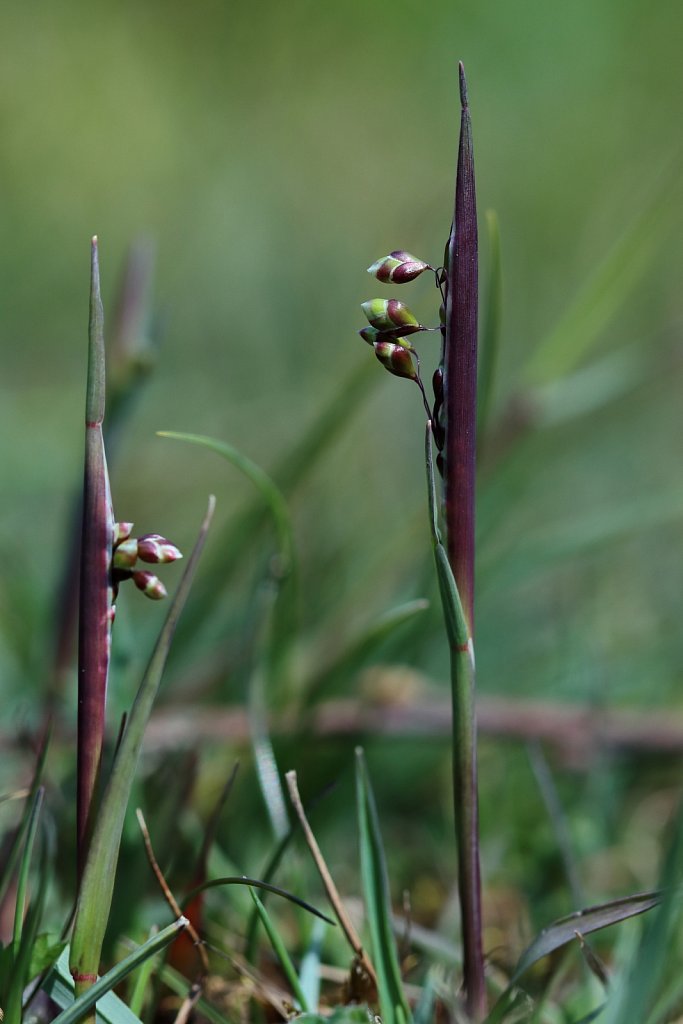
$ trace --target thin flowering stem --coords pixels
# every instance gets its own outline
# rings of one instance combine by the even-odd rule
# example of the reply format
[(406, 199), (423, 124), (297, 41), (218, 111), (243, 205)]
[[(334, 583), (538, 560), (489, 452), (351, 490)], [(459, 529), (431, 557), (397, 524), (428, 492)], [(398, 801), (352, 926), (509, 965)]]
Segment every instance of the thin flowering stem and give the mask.
[(100, 290), (97, 238), (93, 238), (91, 249), (91, 278), (89, 332), (89, 349), (85, 425), (85, 449), (78, 644), (77, 820), (78, 862), (79, 878), (85, 862), (89, 829), (91, 825), (105, 729), (105, 710), (110, 651), (112, 600), (110, 570), (113, 535), (113, 517), (102, 429), (105, 407), (105, 368), (103, 314)]
[(468, 1013), (475, 1022), (482, 1019), (486, 1010), (482, 933), (477, 777), (474, 656), (473, 652), (477, 362), (478, 295), (478, 238), (472, 136), (464, 67), (459, 63), (461, 124), (456, 183), (454, 222), (449, 241), (446, 277), (446, 313), (444, 335), (444, 399), (446, 415), (444, 462), (446, 541), (448, 559), (467, 630), (466, 642), (449, 632), (453, 718), (453, 773), (460, 902), (462, 919), (464, 982)]

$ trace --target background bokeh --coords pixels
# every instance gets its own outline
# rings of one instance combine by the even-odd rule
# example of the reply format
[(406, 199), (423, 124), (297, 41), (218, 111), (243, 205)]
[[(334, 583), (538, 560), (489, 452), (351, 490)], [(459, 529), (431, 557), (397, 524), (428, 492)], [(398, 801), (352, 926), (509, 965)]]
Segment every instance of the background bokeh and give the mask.
[[(482, 459), (478, 667), (482, 693), (614, 705), (679, 707), (683, 662), (680, 620), (683, 551), (680, 136), (682, 7), (674, 0), (575, 0), (571, 3), (382, 0), (221, 2), (9, 2), (2, 7), (0, 206), (0, 435), (3, 704), (8, 723), (32, 717), (49, 659), (49, 633), (70, 505), (80, 478), (90, 235), (99, 235), (105, 311), (110, 308), (128, 244), (143, 234), (156, 250), (155, 323), (160, 340), (157, 366), (127, 426), (112, 474), (117, 514), (190, 547), (208, 492), (217, 493), (222, 524), (251, 496), (250, 484), (214, 456), (157, 439), (157, 429), (185, 430), (226, 439), (273, 472), (350, 373), (365, 361), (374, 387), (296, 494), (293, 510), (301, 561), (301, 631), (295, 663), (310, 673), (386, 609), (417, 596), (433, 596), (424, 505), (422, 411), (415, 388), (384, 373), (358, 336), (361, 300), (388, 292), (364, 274), (371, 261), (397, 247), (438, 263), (451, 221), (458, 120), (457, 59), (468, 69), (480, 207), (498, 212), (503, 264), (502, 338), (490, 438)], [(396, 829), (447, 780), (446, 761), (416, 745), (377, 748), (378, 786), (397, 814)], [(444, 653), (437, 608), (389, 656), (419, 672), (418, 687), (444, 688)], [(517, 783), (530, 785), (518, 750), (495, 754), (485, 747), (483, 821), (492, 833), (501, 799), (514, 802)], [(596, 807), (615, 806), (613, 779), (568, 787), (568, 801), (585, 806), (576, 826), (578, 847), (589, 852), (604, 840), (590, 818)], [(122, 610), (122, 633), (141, 664), (161, 611), (141, 607), (133, 593)], [(526, 840), (488, 840), (488, 866), (523, 877)], [(436, 322), (431, 284), (419, 281), (405, 295), (425, 321)], [(240, 632), (239, 603), (253, 598), (231, 593), (227, 643)], [(429, 843), (420, 833), (425, 871), (444, 838), (436, 823)], [(350, 744), (322, 753), (322, 767), (350, 759)], [(220, 691), (229, 702), (242, 697), (227, 677)], [(521, 808), (520, 836), (537, 812)], [(570, 315), (592, 286), (584, 317)], [(488, 252), (482, 215), (482, 277)]]

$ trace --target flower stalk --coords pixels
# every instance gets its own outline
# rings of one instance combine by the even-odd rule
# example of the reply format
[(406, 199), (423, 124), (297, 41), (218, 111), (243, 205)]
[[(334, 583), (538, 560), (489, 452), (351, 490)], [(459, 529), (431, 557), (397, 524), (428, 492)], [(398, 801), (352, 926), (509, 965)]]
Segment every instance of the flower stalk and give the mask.
[(105, 407), (105, 368), (103, 307), (101, 302), (97, 237), (93, 237), (91, 247), (91, 267), (88, 364), (85, 425), (85, 453), (80, 564), (81, 568), (78, 643), (77, 804), (77, 838), (79, 879), (84, 866), (104, 739), (106, 694), (109, 664), (112, 615), (112, 591), (110, 571), (114, 524), (102, 429)]
[(450, 236), (444, 286), (446, 301), (444, 333), (444, 368), (443, 389), (445, 412), (444, 482), (447, 553), (468, 631), (466, 645), (449, 634), (453, 715), (453, 776), (460, 901), (462, 920), (465, 992), (468, 1012), (474, 1021), (482, 1020), (486, 1009), (482, 939), (481, 888), (480, 879), (474, 657), (473, 637), (474, 627), (475, 512), (478, 302), (478, 236), (471, 122), (463, 63), (459, 64), (461, 119), (453, 226)]

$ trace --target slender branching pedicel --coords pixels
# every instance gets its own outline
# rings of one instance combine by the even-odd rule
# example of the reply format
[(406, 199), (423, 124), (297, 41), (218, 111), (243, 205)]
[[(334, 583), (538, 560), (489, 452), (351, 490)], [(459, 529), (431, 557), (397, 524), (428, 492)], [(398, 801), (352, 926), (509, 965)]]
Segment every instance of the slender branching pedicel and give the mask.
[[(370, 325), (358, 333), (373, 348), (377, 358), (392, 374), (414, 381), (420, 390), (427, 418), (427, 459), (433, 543), (450, 652), (453, 713), (453, 780), (458, 858), (459, 893), (462, 921), (464, 985), (468, 1014), (473, 1021), (481, 1021), (486, 1011), (482, 941), (474, 690), (474, 506), (476, 459), (477, 318), (478, 310), (478, 243), (471, 124), (463, 65), (459, 66), (461, 119), (454, 213), (443, 266), (436, 268), (401, 249), (373, 263), (368, 272), (383, 283), (402, 284), (427, 271), (433, 272), (441, 298), (440, 327), (424, 327), (403, 302), (395, 299), (373, 299), (361, 304)], [(429, 401), (421, 375), (416, 339), (429, 330), (442, 332), (441, 360), (432, 377), (433, 401)], [(432, 439), (438, 450), (436, 462), (444, 481), (444, 515), (446, 527), (446, 550), (442, 544), (433, 492)]]

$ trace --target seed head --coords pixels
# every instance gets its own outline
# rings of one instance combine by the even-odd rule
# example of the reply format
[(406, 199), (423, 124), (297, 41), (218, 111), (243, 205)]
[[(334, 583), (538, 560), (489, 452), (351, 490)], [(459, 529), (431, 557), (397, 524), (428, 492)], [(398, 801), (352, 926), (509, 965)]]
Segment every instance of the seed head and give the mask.
[(138, 557), (138, 541), (134, 538), (129, 538), (117, 544), (113, 553), (113, 567), (116, 569), (128, 569), (133, 567)]
[(377, 341), (374, 346), (375, 356), (389, 372), (397, 376), (417, 381), (418, 377), (414, 362), (409, 349), (391, 341)]
[(381, 332), (398, 330), (405, 334), (413, 333), (424, 329), (417, 319), (403, 302), (393, 299), (373, 299), (362, 303), (362, 308), (371, 326)]
[(368, 272), (384, 283), (405, 283), (413, 280), (421, 274), (424, 270), (431, 269), (430, 265), (418, 259), (405, 251), (398, 250), (393, 252), (377, 261), (368, 268)]
[(152, 573), (148, 571), (136, 571), (132, 573), (132, 578), (135, 585), (145, 596), (153, 600), (161, 600), (167, 596), (167, 592), (162, 582)]
[(148, 534), (141, 537), (137, 540), (137, 555), (143, 562), (152, 563), (166, 563), (175, 561), (182, 558), (182, 554), (178, 548), (165, 538), (160, 535), (154, 534)]

